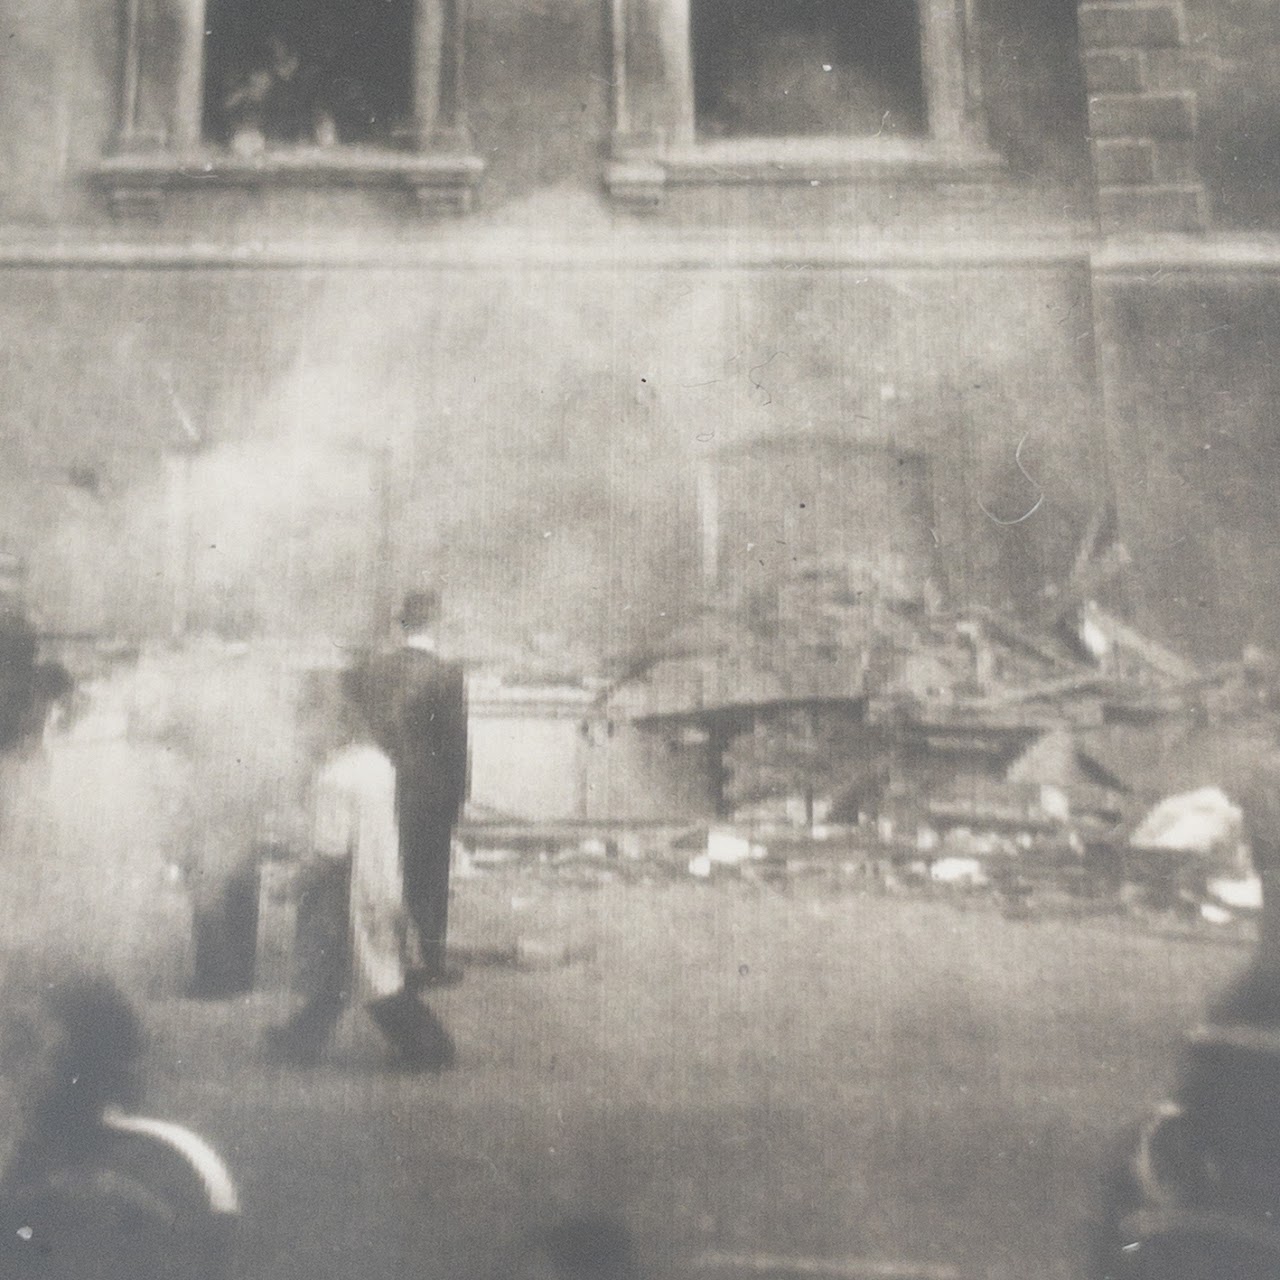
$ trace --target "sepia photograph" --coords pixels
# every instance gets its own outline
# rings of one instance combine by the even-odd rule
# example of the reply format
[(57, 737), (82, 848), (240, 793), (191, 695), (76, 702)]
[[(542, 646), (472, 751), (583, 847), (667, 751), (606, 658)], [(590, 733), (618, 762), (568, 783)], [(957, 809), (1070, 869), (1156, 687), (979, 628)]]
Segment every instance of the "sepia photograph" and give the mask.
[(1274, 0), (0, 0), (0, 1280), (1278, 1280), (1280, 1267), (1280, 11)]

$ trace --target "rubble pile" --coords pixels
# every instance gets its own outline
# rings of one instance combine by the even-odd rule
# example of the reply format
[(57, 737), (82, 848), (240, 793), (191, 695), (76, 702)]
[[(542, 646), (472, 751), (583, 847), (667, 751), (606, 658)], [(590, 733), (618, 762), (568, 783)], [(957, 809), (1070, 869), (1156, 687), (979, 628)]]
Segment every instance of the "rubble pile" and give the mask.
[[(937, 591), (845, 563), (802, 566), (770, 596), (716, 603), (630, 675), (629, 703), (639, 720), (657, 729), (700, 728), (719, 749), (724, 788), (718, 809), (729, 824), (689, 858), (690, 874), (707, 879), (729, 868), (752, 874), (829, 874), (881, 885), (917, 884), (997, 891), (1012, 901), (1059, 896), (1129, 903), (1219, 921), (1249, 914), (1260, 896), (1237, 823), (1211, 840), (1167, 837), (1153, 844), (1143, 832), (1146, 815), (1169, 796), (1216, 787), (1219, 795), (1236, 795), (1249, 757), (1274, 748), (1280, 665), (1256, 651), (1214, 670), (1202, 670), (1085, 593), (1126, 562), (1095, 541), (1085, 546), (1066, 589), (1049, 592), (1034, 617), (984, 604), (949, 610)], [(716, 855), (717, 844), (747, 851), (735, 860)]]

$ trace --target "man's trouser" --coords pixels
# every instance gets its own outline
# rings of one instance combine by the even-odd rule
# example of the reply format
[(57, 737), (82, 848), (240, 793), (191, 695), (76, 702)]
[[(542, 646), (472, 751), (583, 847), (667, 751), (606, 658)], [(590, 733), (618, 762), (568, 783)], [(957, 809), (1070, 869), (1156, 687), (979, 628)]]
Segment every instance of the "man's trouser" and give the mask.
[(299, 895), (295, 954), (296, 984), (304, 1002), (288, 1021), (285, 1029), (302, 1055), (317, 1053), (332, 1031), (347, 1000), (351, 976), (351, 953), (349, 928), (350, 860), (332, 860), (306, 867)]
[(400, 843), (406, 908), (419, 936), (424, 969), (428, 978), (444, 975), (449, 896), (450, 861), (453, 819), (447, 812), (442, 818), (439, 808), (415, 803), (410, 796), (402, 796), (399, 807)]
[[(350, 997), (352, 974), (349, 916), (350, 863), (336, 862), (313, 868), (300, 894), (298, 917), (299, 986), (305, 999), (281, 1031), (288, 1050), (304, 1060), (314, 1059), (324, 1046)], [(440, 1020), (409, 991), (403, 990), (367, 1003), (367, 1010), (384, 1037), (392, 1044), (407, 1065), (438, 1070), (452, 1065), (456, 1051)]]

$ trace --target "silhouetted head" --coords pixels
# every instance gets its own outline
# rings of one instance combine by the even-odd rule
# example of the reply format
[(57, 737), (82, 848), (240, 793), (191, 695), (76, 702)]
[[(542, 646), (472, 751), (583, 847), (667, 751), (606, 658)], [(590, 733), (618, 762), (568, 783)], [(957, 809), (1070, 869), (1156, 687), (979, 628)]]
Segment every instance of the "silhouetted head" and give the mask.
[(138, 1071), (145, 1044), (142, 1024), (127, 999), (109, 979), (82, 975), (51, 986), (44, 1002), (60, 1033), (55, 1060), (67, 1080), (74, 1080), (77, 1096), (99, 1113), (106, 1106), (135, 1106), (141, 1094)]
[(314, 766), (334, 751), (371, 735), (361, 673), (355, 669), (334, 670), (324, 669), (309, 672), (302, 684), (295, 711), (298, 747), (302, 756)]
[(402, 630), (408, 635), (425, 630), (433, 626), (438, 622), (441, 610), (441, 601), (439, 592), (431, 589), (408, 592), (404, 598), (399, 616), (397, 620)]
[(109, 980), (79, 974), (53, 982), (34, 983), (28, 976), (11, 983), (0, 1020), (0, 1071), (7, 1101), (6, 1128), (10, 1155), (16, 1146), (27, 1161), (72, 1155), (96, 1141), (104, 1108), (136, 1106), (141, 1093), (139, 1071), (144, 1044), (142, 1025), (126, 999)]

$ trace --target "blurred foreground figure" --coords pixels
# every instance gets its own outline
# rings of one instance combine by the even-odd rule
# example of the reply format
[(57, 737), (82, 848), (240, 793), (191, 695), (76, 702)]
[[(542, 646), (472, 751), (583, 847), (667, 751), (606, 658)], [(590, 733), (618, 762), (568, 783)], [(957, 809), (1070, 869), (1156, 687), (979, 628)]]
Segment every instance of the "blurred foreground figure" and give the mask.
[(26, 733), (36, 694), (37, 635), (27, 615), (24, 602), (25, 570), (21, 560), (10, 553), (0, 551), (0, 752), (15, 747)]
[(440, 657), (434, 633), (440, 616), (440, 599), (436, 592), (416, 592), (406, 595), (399, 620), (403, 642), (395, 651), (375, 656), (359, 674), (360, 695), (369, 711), (372, 730), (396, 770), (396, 804), (405, 904), (419, 935), (422, 951), (421, 979), (426, 986), (454, 980), (445, 962), (452, 833), (465, 799), (467, 775), (467, 708), (463, 667)]
[(1096, 1280), (1274, 1280), (1280, 1277), (1280, 759), (1261, 758), (1251, 780), (1239, 789), (1253, 861), (1264, 885), (1263, 916), (1259, 946), (1251, 967), (1210, 1012), (1209, 1022), (1194, 1033), (1185, 1051), (1177, 1095), (1156, 1109), (1140, 1127), (1111, 1176), (1101, 1245), (1094, 1267)]
[(0, 1149), (5, 1163), (0, 1185), (0, 1277), (39, 1280), (226, 1280), (239, 1210), (236, 1187), (224, 1164), (204, 1139), (183, 1126), (130, 1113), (139, 1093), (137, 1074), (143, 1043), (141, 1028), (128, 1003), (109, 982), (79, 977), (56, 985), (8, 980), (0, 1013)]
[(396, 811), (396, 772), (386, 754), (371, 741), (363, 716), (351, 699), (343, 700), (326, 732), (340, 743), (325, 754), (314, 781), (311, 857), (304, 869), (298, 921), (298, 964), (304, 1002), (287, 1023), (268, 1032), (268, 1049), (276, 1059), (299, 1067), (316, 1063), (348, 1000), (359, 999), (395, 1050), (402, 1065), (415, 1070), (440, 1070), (453, 1065), (455, 1047), (441, 1024), (407, 984), (418, 954), (403, 896)]
[(73, 683), (67, 670), (57, 661), (38, 662), (38, 634), (28, 614), (26, 596), (26, 569), (21, 557), (0, 550), (0, 753), (24, 751), (41, 742), (51, 707), (70, 693)]
[(1182, 1082), (1175, 1099), (1160, 1105), (1140, 1127), (1108, 1186), (1109, 1210), (1095, 1276), (1100, 1280), (1275, 1280), (1280, 1276), (1280, 1028), (1216, 1023), (1197, 1031), (1185, 1054)]

